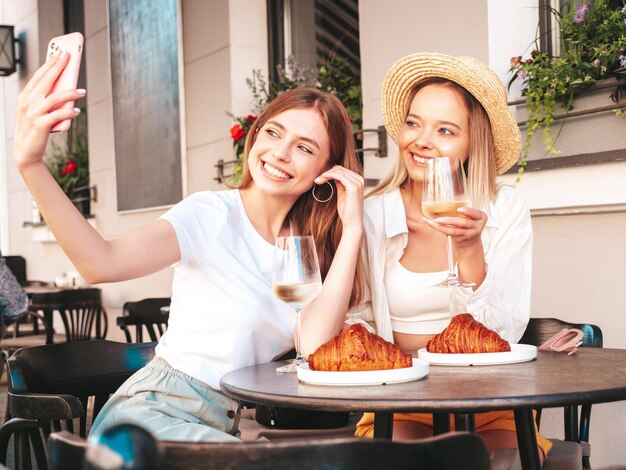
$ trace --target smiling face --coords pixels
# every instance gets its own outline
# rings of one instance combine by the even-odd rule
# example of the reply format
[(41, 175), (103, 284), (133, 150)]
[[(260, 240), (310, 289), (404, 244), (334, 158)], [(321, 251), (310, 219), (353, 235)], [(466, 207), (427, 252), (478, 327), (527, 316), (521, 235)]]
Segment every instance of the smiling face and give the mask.
[(465, 161), (468, 157), (470, 150), (470, 138), (469, 113), (463, 96), (456, 90), (446, 84), (430, 84), (419, 90), (412, 101), (399, 138), (400, 157), (406, 167), (411, 180), (418, 182), (423, 181), (423, 170), (427, 159), (446, 156), (451, 157), (457, 157)]
[(330, 149), (329, 137), (322, 116), (315, 108), (292, 108), (271, 117), (259, 130), (248, 155), (248, 165), (251, 176), (258, 188), (269, 194), (296, 198), (313, 186), (313, 180), (327, 168), (329, 159)]

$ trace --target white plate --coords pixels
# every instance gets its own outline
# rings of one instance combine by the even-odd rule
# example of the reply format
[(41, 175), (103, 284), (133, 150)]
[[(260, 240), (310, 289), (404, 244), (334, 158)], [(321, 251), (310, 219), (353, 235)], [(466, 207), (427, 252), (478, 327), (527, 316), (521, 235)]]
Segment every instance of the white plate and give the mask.
[(537, 347), (533, 345), (519, 344), (511, 344), (511, 352), (479, 353), (457, 354), (429, 353), (425, 348), (418, 350), (418, 357), (433, 365), (469, 366), (470, 365), (490, 365), (507, 364), (531, 361), (537, 356)]
[(397, 369), (365, 371), (331, 372), (310, 370), (308, 364), (303, 364), (298, 367), (297, 372), (297, 376), (300, 381), (308, 384), (341, 386), (364, 385), (375, 385), (405, 382), (416, 380), (421, 378), (427, 375), (429, 370), (429, 364), (422, 360), (413, 357), (413, 366), (405, 368)]

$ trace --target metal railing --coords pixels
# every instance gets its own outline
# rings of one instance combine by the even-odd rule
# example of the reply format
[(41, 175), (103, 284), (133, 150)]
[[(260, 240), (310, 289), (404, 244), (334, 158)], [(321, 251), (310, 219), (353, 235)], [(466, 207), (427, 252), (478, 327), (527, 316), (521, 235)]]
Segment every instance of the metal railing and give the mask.
[(366, 152), (375, 152), (375, 155), (380, 158), (385, 158), (388, 156), (387, 141), (387, 134), (386, 130), (384, 126), (381, 125), (376, 128), (360, 129), (354, 132), (353, 135), (363, 134), (370, 133), (376, 133), (378, 137), (378, 147), (374, 148), (375, 147), (357, 149), (357, 154), (363, 154)]

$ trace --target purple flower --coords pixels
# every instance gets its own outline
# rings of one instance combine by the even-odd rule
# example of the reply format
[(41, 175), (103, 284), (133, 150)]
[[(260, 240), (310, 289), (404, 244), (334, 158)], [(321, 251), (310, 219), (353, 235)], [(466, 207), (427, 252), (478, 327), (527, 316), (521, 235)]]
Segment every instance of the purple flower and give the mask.
[(620, 62), (620, 66), (622, 67), (626, 67), (626, 56), (622, 55), (619, 56)]
[(577, 15), (574, 19), (574, 22), (578, 24), (585, 20), (585, 12), (589, 9), (589, 5), (588, 4), (584, 4), (578, 8), (577, 11)]
[(520, 70), (517, 71), (516, 75), (518, 79), (523, 80), (525, 79), (527, 75), (525, 71), (520, 69)]

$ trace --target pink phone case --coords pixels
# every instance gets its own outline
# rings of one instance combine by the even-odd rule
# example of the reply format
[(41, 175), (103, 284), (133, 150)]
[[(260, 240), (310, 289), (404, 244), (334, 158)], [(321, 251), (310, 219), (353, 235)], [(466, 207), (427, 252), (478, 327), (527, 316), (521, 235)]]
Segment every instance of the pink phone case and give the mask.
[[(82, 34), (78, 32), (74, 32), (69, 34), (53, 38), (49, 43), (46, 58), (48, 60), (58, 51), (66, 51), (70, 56), (69, 61), (51, 88), (50, 94), (54, 92), (76, 88), (79, 74), (84, 39)], [(71, 123), (71, 118), (57, 123), (51, 128), (51, 132), (67, 131), (70, 127)], [(64, 103), (63, 108), (74, 108), (74, 101)]]

